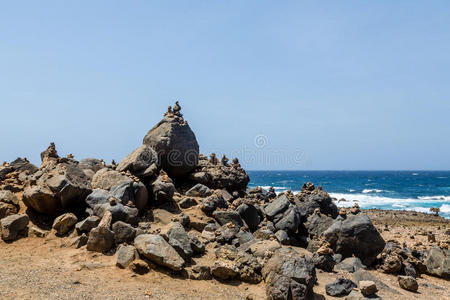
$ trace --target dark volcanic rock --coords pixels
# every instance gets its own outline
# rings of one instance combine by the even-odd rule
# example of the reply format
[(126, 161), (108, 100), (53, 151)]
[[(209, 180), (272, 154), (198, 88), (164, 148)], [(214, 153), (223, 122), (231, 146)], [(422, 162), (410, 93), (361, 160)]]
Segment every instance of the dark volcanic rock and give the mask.
[(182, 118), (172, 115), (167, 115), (147, 133), (143, 140), (143, 144), (151, 146), (156, 152), (161, 161), (162, 168), (171, 176), (176, 177), (182, 177), (194, 170), (198, 163), (199, 151), (199, 147), (195, 135), (192, 131), (187, 123)]
[(284, 299), (288, 300), (295, 299), (310, 299), (312, 296), (312, 289), (316, 280), (316, 274), (313, 262), (307, 258), (303, 257), (293, 249), (283, 248), (275, 252), (275, 253), (265, 265), (262, 270), (262, 274), (266, 284), (266, 291), (268, 299)]
[(117, 221), (119, 222), (115, 222), (112, 226), (112, 229), (114, 233), (114, 239), (116, 244), (126, 243), (130, 244), (134, 241), (136, 234), (136, 229), (134, 228), (130, 225), (121, 221)]
[(201, 209), (206, 213), (211, 213), (218, 208), (228, 208), (228, 204), (227, 203), (223, 198), (224, 197), (214, 194), (202, 200), (202, 205)]
[(335, 259), (334, 261), (333, 256), (329, 255), (319, 255), (318, 253), (314, 253), (312, 259), (314, 263), (316, 268), (320, 269), (327, 272), (332, 272), (333, 269), (336, 264)]
[(175, 192), (175, 187), (172, 181), (166, 174), (162, 173), (158, 177), (152, 184), (151, 186), (154, 198), (157, 203), (161, 203), (172, 200), (173, 196)]
[(353, 289), (357, 287), (357, 285), (352, 281), (348, 279), (340, 278), (338, 278), (338, 279), (331, 283), (327, 284), (326, 285), (325, 287), (327, 295), (333, 296), (334, 297), (338, 297), (348, 295)]
[(261, 221), (261, 218), (258, 211), (254, 205), (248, 204), (245, 203), (241, 205), (236, 210), (248, 226), (251, 231), (255, 231), (258, 227)]
[(291, 234), (296, 232), (301, 223), (301, 217), (299, 209), (297, 207), (293, 207), (286, 211), (281, 219), (275, 223), (275, 228), (278, 230), (283, 230)]
[(140, 178), (154, 177), (158, 175), (158, 167), (159, 165), (158, 156), (155, 150), (153, 150), (150, 146), (146, 145), (142, 145), (127, 156), (120, 162), (116, 169), (118, 171), (130, 171), (134, 175)]
[(280, 214), (287, 210), (290, 204), (289, 200), (285, 194), (282, 194), (270, 203), (263, 209), (265, 213), (269, 219), (273, 219), (276, 215)]
[(130, 245), (125, 245), (127, 246), (120, 246), (118, 250), (116, 265), (118, 267), (123, 269), (127, 267), (138, 257), (138, 254), (134, 246)]
[(240, 216), (236, 211), (214, 211), (213, 216), (220, 225), (224, 225), (230, 222), (232, 223), (239, 228), (243, 226), (244, 224), (241, 217)]
[(167, 233), (168, 242), (185, 260), (189, 260), (193, 254), (193, 250), (191, 245), (191, 241), (184, 228), (183, 225), (177, 222), (172, 222), (170, 228)]
[(373, 263), (377, 256), (384, 248), (385, 242), (380, 235), (377, 230), (373, 225), (368, 216), (364, 214), (360, 214), (358, 215), (352, 215), (344, 220), (336, 220), (323, 234), (330, 243), (334, 251), (343, 255), (344, 258), (349, 257), (353, 254), (360, 259), (364, 265), (369, 266)]
[(206, 186), (202, 184), (198, 183), (200, 184), (197, 184), (186, 192), (187, 197), (188, 196), (199, 197), (206, 197), (211, 195), (212, 193), (210, 189)]
[(336, 269), (346, 271), (350, 273), (353, 273), (360, 269), (364, 269), (367, 267), (365, 266), (364, 266), (359, 258), (355, 257), (350, 257), (345, 259), (336, 265)]
[(320, 237), (324, 231), (328, 229), (334, 221), (332, 218), (322, 214), (313, 213), (313, 214), (308, 217), (306, 222), (304, 223), (305, 227), (306, 228), (309, 235), (311, 236), (316, 235), (314, 236)]
[(331, 216), (332, 218), (336, 218), (338, 214), (338, 210), (336, 205), (333, 202), (331, 198), (328, 193), (320, 188), (315, 188), (313, 184), (308, 183), (304, 184), (300, 192), (295, 196), (295, 202), (299, 207), (301, 211), (302, 217), (306, 218), (308, 216), (313, 213), (316, 208), (319, 208), (321, 213), (327, 215)]
[(95, 216), (90, 216), (85, 219), (77, 223), (76, 223), (75, 227), (76, 229), (79, 233), (82, 232), (89, 233), (91, 229), (95, 228), (99, 223), (100, 221), (99, 217)]

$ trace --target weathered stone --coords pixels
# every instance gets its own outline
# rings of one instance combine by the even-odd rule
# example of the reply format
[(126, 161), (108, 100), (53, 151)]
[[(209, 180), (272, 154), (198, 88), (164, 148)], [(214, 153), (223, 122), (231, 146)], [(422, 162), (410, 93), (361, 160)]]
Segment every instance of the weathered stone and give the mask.
[(111, 188), (111, 195), (116, 198), (119, 199), (121, 204), (126, 205), (131, 202), (139, 211), (143, 211), (146, 207), (148, 202), (148, 193), (147, 189), (142, 182), (129, 181), (131, 182), (125, 182)]
[(121, 221), (117, 221), (112, 225), (112, 229), (114, 233), (114, 239), (116, 244), (129, 243), (129, 244), (133, 243), (134, 240), (136, 236), (136, 229), (131, 226), (131, 225)]
[(173, 196), (175, 192), (175, 187), (171, 179), (166, 175), (161, 175), (151, 184), (152, 191), (154, 198), (157, 203), (161, 203), (166, 202), (172, 200)]
[(352, 215), (344, 220), (337, 220), (323, 233), (327, 240), (331, 245), (334, 251), (343, 255), (343, 257), (349, 257), (353, 254), (357, 257), (361, 259), (362, 263), (369, 266), (373, 263), (379, 253), (384, 249), (385, 243), (375, 227), (373, 225), (368, 216), (364, 214), (357, 215)]
[(335, 297), (345, 296), (349, 294), (353, 289), (357, 287), (357, 285), (352, 281), (348, 279), (340, 278), (338, 278), (338, 279), (331, 283), (325, 285), (326, 294)]
[(223, 198), (224, 197), (220, 196), (214, 194), (202, 200), (202, 205), (201, 209), (206, 213), (211, 213), (218, 208), (228, 208), (228, 204), (227, 203)]
[(320, 269), (327, 272), (332, 272), (334, 267), (336, 264), (336, 263), (331, 255), (319, 255), (318, 253), (314, 253), (312, 259), (314, 263), (316, 268)]
[(208, 280), (212, 278), (211, 273), (210, 267), (208, 266), (201, 266), (195, 265), (197, 266), (193, 266), (191, 270), (188, 273), (188, 275), (189, 279), (196, 280)]
[(199, 153), (199, 147), (195, 135), (192, 131), (187, 123), (179, 117), (171, 115), (167, 115), (147, 133), (143, 140), (143, 144), (151, 146), (156, 152), (161, 161), (162, 168), (170, 175), (174, 177), (182, 177), (194, 170), (198, 163)]
[(408, 276), (399, 276), (397, 277), (399, 285), (402, 289), (404, 289), (409, 291), (416, 292), (418, 289), (418, 284), (415, 278)]
[(78, 220), (76, 216), (72, 213), (66, 213), (62, 215), (61, 215), (55, 219), (52, 227), (59, 235), (63, 235), (69, 232), (74, 226), (77, 222)]
[(281, 245), (275, 240), (266, 240), (262, 241), (258, 241), (254, 243), (250, 246), (250, 251), (254, 256), (262, 258), (266, 256), (267, 254), (274, 253), (276, 250), (281, 248)]
[(279, 242), (283, 245), (289, 245), (290, 241), (290, 240), (289, 236), (287, 232), (283, 230), (278, 230), (275, 234), (276, 237)]
[(210, 189), (206, 186), (202, 184), (198, 183), (200, 184), (197, 184), (186, 192), (187, 197), (188, 196), (199, 197), (206, 197), (211, 195), (212, 193)]
[(192, 198), (186, 198), (179, 202), (179, 206), (182, 208), (186, 209), (192, 207), (192, 206), (196, 206), (198, 204), (196, 200)]
[(276, 221), (275, 228), (278, 230), (283, 230), (287, 232), (292, 234), (296, 232), (301, 223), (301, 216), (299, 211), (297, 207), (294, 207), (285, 212), (285, 213), (281, 219), (277, 222)]
[(91, 229), (95, 228), (99, 223), (100, 222), (100, 218), (96, 216), (92, 215), (94, 216), (90, 216), (83, 220), (75, 224), (75, 227), (78, 232), (82, 232), (89, 233)]
[(0, 219), (2, 219), (10, 215), (16, 214), (19, 210), (19, 201), (15, 195), (11, 191), (5, 190), (0, 190)]
[(375, 282), (371, 281), (360, 281), (359, 284), (359, 288), (361, 292), (364, 296), (369, 296), (375, 294), (378, 290), (376, 285)]
[(316, 275), (313, 262), (307, 258), (302, 256), (294, 250), (286, 248), (283, 248), (278, 250), (267, 262), (262, 270), (262, 274), (266, 284), (266, 292), (268, 299), (283, 299), (287, 300), (296, 299), (311, 299), (313, 295), (313, 287), (316, 280)]
[(272, 202), (267, 205), (264, 209), (264, 211), (267, 216), (267, 217), (271, 219), (277, 215), (282, 213), (287, 210), (290, 204), (289, 200), (285, 194), (282, 194)]
[(261, 221), (261, 218), (258, 211), (255, 206), (254, 206), (250, 204), (245, 204), (245, 203), (241, 205), (236, 210), (252, 232), (256, 230)]
[(109, 251), (113, 247), (114, 243), (114, 232), (110, 230), (112, 219), (112, 215), (110, 211), (106, 211), (103, 216), (98, 226), (90, 231), (87, 246), (87, 251), (105, 252)]
[(322, 214), (313, 213), (313, 214), (308, 217), (306, 222), (304, 224), (307, 231), (310, 236), (314, 236), (320, 237), (324, 231), (326, 231), (332, 224), (334, 220), (332, 218)]
[(294, 201), (299, 208), (301, 213), (302, 217), (306, 219), (310, 215), (318, 208), (320, 211), (320, 213), (331, 216), (332, 218), (336, 218), (338, 214), (337, 206), (333, 202), (331, 198), (328, 193), (320, 188), (315, 188), (313, 184), (307, 183), (302, 188), (300, 192), (296, 196)]
[(240, 216), (236, 211), (214, 211), (213, 216), (220, 225), (224, 225), (231, 222), (233, 224), (239, 228), (243, 226), (244, 224), (241, 217)]
[(343, 260), (339, 263), (336, 265), (336, 269), (346, 271), (350, 273), (353, 273), (360, 269), (366, 269), (366, 266), (364, 266), (359, 258), (355, 257), (350, 257)]
[(29, 221), (29, 217), (24, 214), (14, 214), (16, 215), (11, 215), (4, 218), (0, 220), (1, 237), (5, 241), (12, 241), (17, 239), (19, 235), (26, 231)]
[(96, 172), (92, 180), (92, 189), (100, 189), (109, 191), (114, 187), (126, 182), (134, 181), (130, 177), (115, 170), (107, 168), (103, 168)]
[(193, 255), (193, 250), (191, 246), (191, 241), (184, 228), (180, 223), (176, 222), (172, 222), (168, 231), (167, 234), (169, 244), (177, 251), (180, 256), (187, 260)]
[(164, 266), (174, 270), (178, 271), (182, 269), (184, 265), (184, 261), (182, 257), (178, 254), (176, 250), (165, 241), (161, 236), (152, 234), (144, 234), (136, 237), (134, 243), (135, 246), (139, 253), (156, 264)]
[(140, 178), (154, 177), (158, 175), (158, 170), (159, 162), (157, 153), (151, 147), (146, 145), (142, 145), (136, 149), (123, 159), (119, 164), (115, 170), (122, 171), (130, 171), (134, 175)]
[(130, 245), (125, 245), (127, 246), (121, 245), (123, 246), (120, 246), (117, 252), (117, 255), (116, 266), (123, 269), (128, 267), (132, 261), (133, 262), (138, 256), (138, 254), (134, 246)]
[(71, 240), (71, 242), (70, 246), (76, 248), (76, 249), (80, 248), (85, 245), (86, 245), (88, 241), (88, 237), (84, 232), (82, 235), (75, 237)]
[(237, 266), (234, 262), (226, 260), (216, 260), (211, 268), (211, 272), (213, 276), (219, 279), (226, 280), (234, 279), (239, 276), (239, 270)]
[(426, 262), (427, 269), (430, 274), (448, 279), (450, 279), (450, 249), (442, 249), (436, 246), (434, 246), (429, 250)]

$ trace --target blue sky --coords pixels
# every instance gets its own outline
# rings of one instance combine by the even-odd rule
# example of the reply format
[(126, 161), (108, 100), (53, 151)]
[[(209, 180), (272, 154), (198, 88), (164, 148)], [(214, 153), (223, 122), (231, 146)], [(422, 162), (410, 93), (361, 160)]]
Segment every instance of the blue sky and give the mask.
[[(36, 164), (40, 163), (39, 153), (53, 140), (62, 156), (72, 152), (76, 158), (95, 157), (119, 160), (142, 143), (143, 136), (161, 117), (167, 106), (180, 99), (184, 114), (196, 134), (202, 153), (216, 152), (239, 155), (246, 168), (254, 169), (450, 169), (450, 1), (119, 1), (44, 1), (2, 1), (0, 9), (0, 116), (1, 136), (0, 159), (8, 161), (24, 155)], [(256, 136), (263, 136), (264, 147), (255, 147)]]

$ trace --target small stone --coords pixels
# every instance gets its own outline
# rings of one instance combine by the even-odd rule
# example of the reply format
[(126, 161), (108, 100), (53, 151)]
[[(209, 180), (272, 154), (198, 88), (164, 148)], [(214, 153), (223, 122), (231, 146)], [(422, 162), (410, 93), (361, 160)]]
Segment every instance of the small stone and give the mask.
[(409, 291), (416, 292), (418, 289), (418, 284), (415, 278), (414, 278), (410, 276), (399, 276), (397, 277), (399, 285), (402, 289), (404, 289)]
[(137, 274), (142, 275), (143, 275), (149, 272), (150, 270), (150, 268), (146, 262), (142, 260), (133, 260), (135, 261), (131, 262), (129, 266), (130, 270)]
[(55, 219), (52, 228), (56, 230), (57, 234), (62, 235), (63, 235), (69, 232), (74, 226), (77, 222), (78, 220), (76, 216), (72, 213), (66, 213), (62, 215), (61, 215)]
[(128, 245), (126, 246), (120, 246), (118, 250), (117, 258), (116, 262), (116, 266), (123, 269), (125, 268), (133, 262), (138, 255), (136, 250), (134, 246)]
[(369, 296), (375, 294), (378, 290), (376, 285), (375, 282), (371, 281), (364, 281), (364, 280), (359, 282), (359, 288), (361, 292), (364, 296)]

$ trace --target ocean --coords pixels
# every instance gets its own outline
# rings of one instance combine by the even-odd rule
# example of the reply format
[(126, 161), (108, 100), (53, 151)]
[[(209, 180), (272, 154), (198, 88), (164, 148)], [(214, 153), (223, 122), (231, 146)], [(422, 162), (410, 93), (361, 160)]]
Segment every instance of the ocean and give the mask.
[(264, 188), (274, 187), (277, 192), (283, 192), (290, 189), (297, 194), (304, 182), (312, 182), (317, 186), (321, 186), (333, 197), (339, 199), (343, 198), (348, 201), (335, 202), (339, 206), (350, 207), (357, 201), (361, 208), (371, 208), (401, 210), (408, 210), (429, 213), (430, 207), (439, 207), (441, 216), (450, 219), (450, 171), (248, 171), (251, 180), (248, 187), (260, 186)]

